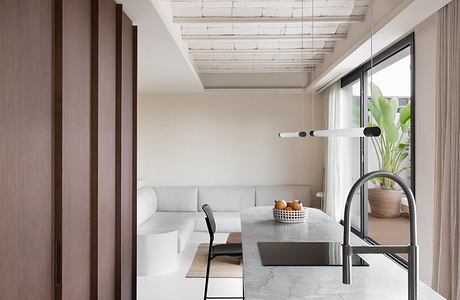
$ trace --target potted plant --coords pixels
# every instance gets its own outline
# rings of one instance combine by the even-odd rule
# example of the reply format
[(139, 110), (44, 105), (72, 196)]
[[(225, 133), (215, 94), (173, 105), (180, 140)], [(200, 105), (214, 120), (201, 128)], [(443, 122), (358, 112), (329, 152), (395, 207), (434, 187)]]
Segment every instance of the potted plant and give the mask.
[[(377, 85), (372, 84), (372, 97), (369, 101), (369, 107), (370, 115), (369, 126), (377, 126), (381, 128), (382, 133), (379, 137), (371, 139), (378, 161), (379, 169), (384, 170), (399, 175), (405, 170), (409, 170), (410, 166), (404, 165), (404, 161), (410, 155), (410, 138), (406, 134), (410, 128), (411, 111), (410, 102), (406, 105), (400, 108), (398, 117), (399, 98), (394, 97), (390, 99), (382, 95), (381, 91)], [(395, 181), (385, 178), (377, 178), (372, 181), (376, 187), (369, 189), (368, 196), (371, 209), (371, 214), (377, 217), (399, 217), (401, 208), (401, 197), (402, 191), (396, 187)]]

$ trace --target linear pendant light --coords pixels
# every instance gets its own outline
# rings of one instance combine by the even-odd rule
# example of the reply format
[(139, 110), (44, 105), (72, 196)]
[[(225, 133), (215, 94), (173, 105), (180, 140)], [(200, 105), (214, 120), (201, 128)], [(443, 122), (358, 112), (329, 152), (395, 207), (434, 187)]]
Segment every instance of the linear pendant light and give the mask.
[[(378, 127), (362, 127), (358, 128), (337, 129), (325, 130), (313, 130), (308, 133), (305, 131), (289, 132), (285, 132), (279, 133), (279, 138), (306, 138), (309, 134), (309, 136), (314, 137), (378, 137), (381, 133), (381, 129)], [(371, 56), (371, 73), (373, 66), (373, 47), (372, 43), (373, 35), (373, 19), (371, 14)], [(312, 14), (311, 18), (312, 22), (312, 32), (311, 30), (312, 43), (311, 47), (313, 48), (313, 44), (314, 14), (314, 0), (312, 0)], [(304, 34), (303, 29), (303, 0), (302, 1), (302, 50), (303, 48), (303, 38)], [(302, 91), (302, 127), (303, 125), (303, 89)], [(314, 99), (314, 92), (312, 88), (312, 106)], [(303, 58), (303, 50), (302, 52), (302, 60)], [(371, 74), (371, 81), (372, 79), (372, 72)], [(312, 57), (313, 59), (313, 52)]]
[(332, 130), (318, 130), (310, 131), (307, 135), (306, 131), (291, 132), (287, 132), (279, 133), (279, 137), (284, 138), (304, 138), (308, 136), (315, 137), (378, 137), (381, 133), (381, 129), (378, 127), (363, 127), (359, 128), (338, 129)]

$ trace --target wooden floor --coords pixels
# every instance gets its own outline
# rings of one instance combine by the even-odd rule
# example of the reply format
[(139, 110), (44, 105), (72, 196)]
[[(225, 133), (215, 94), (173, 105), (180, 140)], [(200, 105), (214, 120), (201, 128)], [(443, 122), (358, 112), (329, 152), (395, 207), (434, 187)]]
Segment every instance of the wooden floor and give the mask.
[[(368, 214), (368, 236), (380, 244), (393, 245), (407, 245), (409, 242), (409, 219), (402, 216), (398, 218), (378, 218)], [(403, 259), (407, 260), (407, 254), (402, 254), (400, 255)]]

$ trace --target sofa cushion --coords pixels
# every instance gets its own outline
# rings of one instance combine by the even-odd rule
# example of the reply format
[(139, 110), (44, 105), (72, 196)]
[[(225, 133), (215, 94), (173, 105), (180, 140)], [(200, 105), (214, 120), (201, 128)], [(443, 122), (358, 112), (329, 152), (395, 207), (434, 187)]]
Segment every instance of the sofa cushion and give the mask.
[(198, 189), (197, 187), (154, 187), (158, 197), (158, 211), (175, 211), (192, 212), (196, 212), (198, 203), (197, 199)]
[(183, 218), (178, 215), (171, 215), (175, 213), (163, 213), (157, 212), (151, 216), (148, 220), (138, 227), (138, 232), (143, 234), (148, 233), (158, 233), (173, 230), (177, 230), (177, 251), (178, 253), (182, 252), (190, 239), (194, 229), (194, 222), (193, 218)]
[[(241, 231), (241, 221), (239, 212), (214, 212), (214, 216), (216, 221), (216, 232), (220, 233), (237, 232)], [(158, 212), (154, 214), (168, 220), (190, 219), (194, 221), (194, 232), (208, 232), (207, 227), (205, 221), (205, 216), (204, 212)]]
[[(216, 232), (218, 233), (241, 232), (241, 220), (239, 212), (213, 212), (216, 223)], [(193, 231), (200, 232), (208, 232), (205, 220), (203, 215), (203, 217), (195, 220), (195, 230)]]
[(278, 186), (256, 186), (256, 206), (273, 206), (275, 199), (296, 200), (301, 200), (304, 206), (311, 206), (311, 186), (305, 185), (282, 185)]
[(243, 209), (255, 206), (255, 187), (251, 186), (213, 186), (211, 187), (199, 187), (198, 196), (198, 210), (202, 211), (201, 207), (205, 204), (209, 204), (214, 212), (238, 212)]
[(157, 208), (157, 196), (155, 192), (152, 187), (144, 187), (137, 190), (137, 227), (144, 222), (149, 218), (156, 212)]

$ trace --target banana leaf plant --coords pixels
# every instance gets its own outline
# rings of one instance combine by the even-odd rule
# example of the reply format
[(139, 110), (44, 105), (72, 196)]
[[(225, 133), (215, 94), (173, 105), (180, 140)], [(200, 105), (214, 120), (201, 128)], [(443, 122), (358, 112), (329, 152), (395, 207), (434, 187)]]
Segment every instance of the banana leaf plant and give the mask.
[[(383, 95), (381, 91), (377, 85), (373, 83), (371, 87), (372, 89), (372, 97), (369, 101), (369, 109), (370, 113), (369, 122), (369, 126), (379, 126), (383, 132), (379, 137), (371, 138), (372, 144), (377, 156), (380, 170), (387, 171), (399, 175), (406, 170), (410, 170), (410, 166), (404, 164), (405, 159), (410, 155), (410, 137), (404, 138), (410, 129), (411, 109), (410, 102), (406, 105), (400, 108), (398, 118), (397, 115), (399, 104), (399, 99), (396, 97), (389, 99)], [(396, 189), (396, 185), (394, 181), (384, 178), (375, 178), (372, 182), (382, 189)]]

